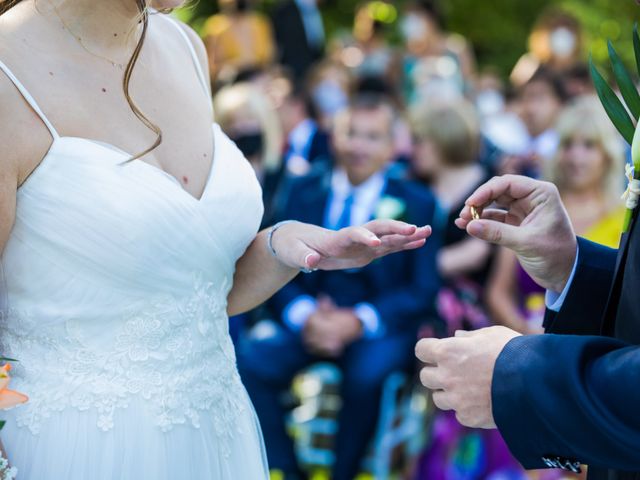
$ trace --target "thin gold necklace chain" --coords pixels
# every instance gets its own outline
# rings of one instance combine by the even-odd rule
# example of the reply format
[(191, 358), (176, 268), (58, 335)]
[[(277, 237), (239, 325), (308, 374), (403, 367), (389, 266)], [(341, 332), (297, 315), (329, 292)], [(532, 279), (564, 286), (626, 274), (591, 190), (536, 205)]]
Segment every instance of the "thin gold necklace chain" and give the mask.
[[(74, 32), (67, 24), (59, 12), (57, 7), (51, 0), (47, 0), (52, 9), (53, 9), (54, 13), (59, 20), (63, 26), (64, 30), (68, 32), (69, 35), (73, 37), (80, 46), (89, 54), (93, 56), (109, 62), (112, 66), (117, 67), (123, 71), (125, 67), (125, 64), (117, 62), (110, 58), (100, 54), (96, 53), (87, 47), (84, 43), (81, 37)], [(36, 4), (36, 10), (37, 8), (37, 2)]]

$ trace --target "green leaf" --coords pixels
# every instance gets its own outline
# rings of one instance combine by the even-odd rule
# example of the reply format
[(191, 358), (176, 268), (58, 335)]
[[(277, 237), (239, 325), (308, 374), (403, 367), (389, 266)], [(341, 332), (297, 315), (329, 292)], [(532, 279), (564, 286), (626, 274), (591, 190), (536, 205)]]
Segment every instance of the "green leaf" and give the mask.
[(640, 116), (640, 96), (630, 75), (614, 48), (611, 42), (609, 40), (608, 46), (610, 61), (613, 68), (614, 75), (617, 84), (629, 110), (637, 121)]
[(640, 74), (640, 37), (638, 33), (638, 27), (637, 23), (634, 23), (633, 34), (633, 43), (636, 65), (637, 69), (639, 76)]
[(635, 129), (633, 122), (624, 106), (617, 96), (598, 71), (590, 57), (589, 63), (591, 74), (597, 94), (607, 114), (616, 128), (627, 142), (631, 145)]
[(7, 421), (1, 420), (0, 421), (0, 430), (5, 426), (6, 422)]
[(19, 362), (19, 360), (14, 359), (6, 357), (0, 357), (0, 362)]

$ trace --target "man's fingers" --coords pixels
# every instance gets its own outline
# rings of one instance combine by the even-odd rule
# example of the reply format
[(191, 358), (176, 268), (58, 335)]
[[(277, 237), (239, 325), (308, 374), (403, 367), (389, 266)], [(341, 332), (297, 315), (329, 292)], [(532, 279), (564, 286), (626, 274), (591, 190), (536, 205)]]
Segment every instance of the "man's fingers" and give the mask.
[(431, 390), (443, 390), (444, 388), (443, 382), (441, 376), (441, 371), (438, 367), (434, 366), (426, 366), (420, 370), (420, 379), (422, 384), (427, 388)]
[(491, 243), (511, 248), (520, 245), (521, 239), (525, 233), (521, 232), (523, 227), (512, 226), (498, 221), (481, 219), (472, 221), (466, 227), (467, 232), (472, 236)]
[(415, 350), (416, 357), (422, 362), (427, 364), (436, 365), (439, 357), (439, 350), (440, 344), (443, 340), (432, 338), (427, 338), (425, 339), (421, 339), (417, 344)]
[(530, 178), (517, 175), (504, 175), (501, 177), (495, 177), (480, 187), (468, 197), (464, 205), (483, 208), (488, 206), (495, 202), (503, 206), (508, 206), (514, 202), (530, 196), (537, 191), (544, 191), (549, 187), (543, 182)]
[(454, 335), (456, 337), (470, 337), (474, 335), (474, 332), (472, 331), (461, 330), (457, 330)]
[(453, 408), (450, 399), (450, 393), (440, 390), (438, 390), (433, 392), (432, 396), (434, 403), (439, 409), (444, 410), (452, 410)]
[[(502, 223), (506, 222), (508, 212), (501, 209), (491, 208), (483, 209), (480, 215), (481, 219), (497, 221)], [(461, 229), (466, 230), (468, 224), (474, 220), (469, 206), (465, 206), (460, 213), (458, 218), (454, 221), (457, 227)]]
[(464, 203), (468, 206), (483, 207), (489, 205), (499, 199), (504, 202), (510, 199), (516, 200), (530, 195), (535, 189), (539, 187), (541, 182), (523, 176), (509, 175), (503, 175), (505, 176), (495, 177), (490, 180), (478, 188)]
[(488, 220), (496, 221), (497, 222), (506, 223), (506, 220), (508, 212), (504, 210), (500, 209), (491, 208), (482, 211), (481, 219)]
[(468, 224), (472, 220), (467, 219), (459, 218), (454, 220), (454, 222), (457, 227), (462, 230), (466, 230), (466, 228)]

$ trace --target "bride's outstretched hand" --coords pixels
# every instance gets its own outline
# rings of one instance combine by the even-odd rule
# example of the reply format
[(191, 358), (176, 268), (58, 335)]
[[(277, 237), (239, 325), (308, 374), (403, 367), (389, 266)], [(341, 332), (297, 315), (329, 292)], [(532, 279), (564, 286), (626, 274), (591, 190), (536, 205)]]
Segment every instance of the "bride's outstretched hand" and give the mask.
[(335, 270), (361, 267), (380, 257), (393, 253), (423, 247), (432, 230), (430, 226), (420, 227), (393, 220), (374, 220), (362, 226), (346, 228), (336, 231), (298, 222), (294, 222), (284, 225), (275, 232), (272, 239), (272, 246), (279, 260), (290, 267), (308, 270)]

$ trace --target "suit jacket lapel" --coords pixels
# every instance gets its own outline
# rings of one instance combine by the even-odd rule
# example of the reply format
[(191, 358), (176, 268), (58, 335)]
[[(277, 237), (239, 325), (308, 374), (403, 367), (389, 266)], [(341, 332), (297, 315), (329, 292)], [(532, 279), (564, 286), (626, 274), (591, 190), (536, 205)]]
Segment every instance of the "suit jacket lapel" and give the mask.
[(638, 212), (637, 208), (633, 213), (632, 219), (628, 231), (622, 235), (617, 257), (615, 270), (614, 271), (613, 281), (610, 288), (608, 299), (601, 331), (602, 335), (612, 336), (614, 333), (614, 326), (623, 278), (625, 269), (625, 265), (629, 248), (629, 240), (633, 232), (637, 222)]

